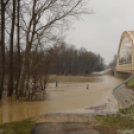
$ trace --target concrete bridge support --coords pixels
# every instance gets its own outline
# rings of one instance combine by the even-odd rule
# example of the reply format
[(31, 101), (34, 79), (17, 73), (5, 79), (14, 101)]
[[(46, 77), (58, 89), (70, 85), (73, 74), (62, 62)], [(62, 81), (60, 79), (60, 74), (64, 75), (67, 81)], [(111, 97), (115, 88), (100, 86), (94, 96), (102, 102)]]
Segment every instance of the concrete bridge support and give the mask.
[(128, 78), (134, 74), (126, 72), (114, 71), (114, 76), (120, 78)]

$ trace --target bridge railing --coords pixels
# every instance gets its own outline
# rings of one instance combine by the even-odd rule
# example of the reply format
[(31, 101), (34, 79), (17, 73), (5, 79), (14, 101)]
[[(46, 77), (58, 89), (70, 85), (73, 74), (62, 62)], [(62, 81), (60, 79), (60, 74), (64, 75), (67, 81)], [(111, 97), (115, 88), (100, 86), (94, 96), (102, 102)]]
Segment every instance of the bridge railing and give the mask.
[(116, 87), (111, 91), (113, 91), (117, 89), (127, 82), (129, 80), (134, 77), (134, 75), (133, 75), (127, 79), (122, 83)]

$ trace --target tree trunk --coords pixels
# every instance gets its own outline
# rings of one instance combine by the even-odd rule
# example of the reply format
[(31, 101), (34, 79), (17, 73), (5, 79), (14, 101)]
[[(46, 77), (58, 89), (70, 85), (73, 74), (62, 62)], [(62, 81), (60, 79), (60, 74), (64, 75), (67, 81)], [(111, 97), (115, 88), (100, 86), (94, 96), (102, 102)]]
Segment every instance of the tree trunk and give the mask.
[(29, 64), (28, 62), (29, 54), (31, 50), (31, 45), (27, 44), (26, 47), (27, 45), (25, 52), (25, 54), (23, 58), (21, 70), (20, 78), (18, 88), (19, 96), (24, 96), (24, 87), (25, 83), (26, 75), (28, 75), (28, 70), (30, 62)]
[(10, 54), (9, 52), (10, 56), (9, 59), (10, 57), (9, 62), (9, 79), (8, 83), (9, 81), (8, 86), (8, 96), (11, 96), (13, 92), (13, 51), (14, 37), (15, 22), (15, 16), (16, 18), (15, 13), (16, 9), (15, 11), (16, 7), (16, 0), (13, 0), (13, 6), (12, 21), (11, 29), (10, 40)]
[(18, 0), (17, 7), (17, 42), (18, 56), (18, 70), (17, 83), (16, 88), (17, 86), (16, 91), (17, 89), (16, 93), (18, 96), (18, 88), (20, 76), (21, 66), (21, 62), (20, 49), (20, 26), (19, 28), (20, 24), (19, 20), (20, 16), (20, 0)]
[(1, 35), (0, 40), (0, 49), (1, 63), (1, 69), (0, 76), (1, 74), (0, 79), (0, 100), (2, 98), (2, 94), (4, 82), (5, 74), (5, 7), (4, 0), (1, 0), (0, 5), (1, 3), (1, 27), (0, 28), (1, 32), (0, 35), (1, 33), (0, 37)]

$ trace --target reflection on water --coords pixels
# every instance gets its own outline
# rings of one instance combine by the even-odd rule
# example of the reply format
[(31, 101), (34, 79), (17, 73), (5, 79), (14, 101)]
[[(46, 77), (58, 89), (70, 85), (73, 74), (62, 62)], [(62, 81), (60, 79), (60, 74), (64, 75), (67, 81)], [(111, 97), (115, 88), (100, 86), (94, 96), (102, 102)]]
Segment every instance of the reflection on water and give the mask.
[[(84, 108), (84, 109), (92, 106), (99, 105), (103, 103), (105, 103), (105, 101), (108, 97), (108, 93), (110, 93), (113, 88), (124, 81), (123, 79), (120, 79), (109, 76), (100, 76), (94, 78), (94, 81), (90, 81), (81, 83), (73, 82), (62, 82), (61, 84), (59, 80), (57, 89), (55, 86), (55, 83), (50, 83), (47, 88), (46, 91), (46, 97), (45, 101), (29, 102), (23, 102), (11, 101), (11, 98), (0, 101), (0, 123), (9, 122), (18, 120), (22, 120), (22, 119), (38, 115), (40, 115), (52, 113), (68, 113), (79, 112), (79, 110)], [(87, 89), (87, 84), (89, 84), (89, 89)], [(90, 79), (93, 80), (93, 77)]]

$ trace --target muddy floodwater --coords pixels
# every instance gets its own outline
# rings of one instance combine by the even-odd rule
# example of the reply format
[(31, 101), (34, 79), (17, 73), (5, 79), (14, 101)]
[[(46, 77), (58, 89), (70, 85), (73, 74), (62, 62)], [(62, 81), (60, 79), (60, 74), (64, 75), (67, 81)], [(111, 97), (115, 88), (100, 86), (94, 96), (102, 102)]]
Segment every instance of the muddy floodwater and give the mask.
[[(90, 77), (87, 78), (90, 78), (89, 79), (82, 81), (88, 77), (81, 77), (80, 76), (81, 82), (73, 81), (62, 81), (58, 80), (58, 85), (57, 89), (54, 82), (50, 83), (49, 84), (45, 92), (45, 100), (43, 101), (31, 102), (15, 101), (11, 101), (11, 99), (5, 99), (0, 102), (0, 123), (10, 122), (20, 120), (34, 116), (53, 113), (80, 113), (82, 114), (90, 112), (89, 108), (90, 109), (96, 106), (102, 105), (107, 103), (112, 94), (112, 89), (124, 81), (124, 79), (115, 78), (111, 76), (94, 76)], [(87, 89), (87, 84), (89, 85), (89, 89)], [(65, 80), (65, 75), (64, 78)]]

